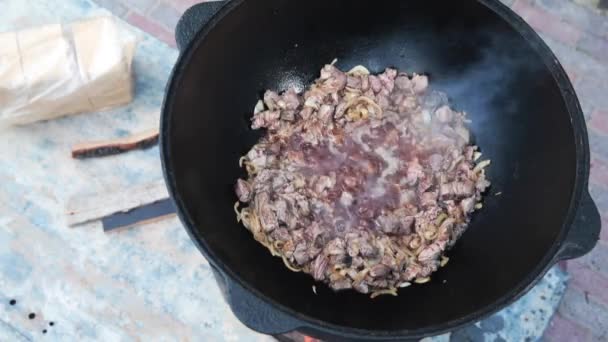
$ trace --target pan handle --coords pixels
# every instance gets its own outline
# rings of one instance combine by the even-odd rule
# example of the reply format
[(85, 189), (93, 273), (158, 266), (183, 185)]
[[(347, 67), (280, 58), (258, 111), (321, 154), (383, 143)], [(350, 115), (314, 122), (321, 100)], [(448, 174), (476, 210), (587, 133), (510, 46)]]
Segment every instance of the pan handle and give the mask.
[(558, 261), (572, 259), (580, 257), (591, 251), (595, 246), (599, 238), (601, 227), (601, 218), (598, 209), (588, 191), (585, 191), (583, 195), (575, 217), (570, 229), (557, 254), (555, 260)]
[(211, 265), (212, 271), (224, 298), (239, 321), (252, 330), (269, 335), (279, 335), (294, 331), (302, 327), (302, 323), (270, 305), (245, 289), (241, 285), (225, 276), (221, 271), (217, 270), (215, 266)]
[(200, 3), (193, 6), (186, 10), (176, 25), (175, 35), (177, 46), (181, 54), (184, 50), (199, 31), (228, 1), (210, 1), (208, 2)]

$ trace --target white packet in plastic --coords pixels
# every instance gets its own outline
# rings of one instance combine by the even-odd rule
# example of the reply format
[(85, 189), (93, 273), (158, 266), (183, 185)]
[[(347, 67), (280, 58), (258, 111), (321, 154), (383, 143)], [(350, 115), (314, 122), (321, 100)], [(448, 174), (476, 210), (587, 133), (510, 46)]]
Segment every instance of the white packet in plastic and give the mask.
[(133, 98), (132, 63), (136, 41), (135, 37), (118, 24), (112, 17), (98, 17), (77, 22), (67, 25), (50, 25), (14, 32), (0, 33), (0, 85), (0, 127), (29, 123), (63, 116), (108, 109), (130, 102)]

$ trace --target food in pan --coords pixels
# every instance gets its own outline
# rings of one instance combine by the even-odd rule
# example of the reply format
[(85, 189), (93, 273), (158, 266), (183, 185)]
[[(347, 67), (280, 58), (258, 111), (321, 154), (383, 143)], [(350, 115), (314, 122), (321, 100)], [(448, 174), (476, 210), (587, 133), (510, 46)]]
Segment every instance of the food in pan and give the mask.
[(235, 205), (237, 217), (261, 244), (268, 248), (273, 255), (281, 257), (289, 269), (306, 273), (335, 290), (351, 289), (374, 296), (382, 294), (396, 294), (398, 288), (428, 281), (432, 273), (448, 261), (444, 254), (464, 232), (475, 210), (481, 209), (482, 194), (490, 185), (484, 172), (490, 161), (480, 161), (481, 154), (471, 140), (465, 113), (450, 108), (445, 94), (430, 90), (428, 76), (415, 74), (411, 75), (390, 68), (374, 76), (362, 65), (344, 73), (331, 63), (321, 70), (320, 77), (302, 93), (290, 88), (281, 94), (268, 90), (255, 107), (252, 122), (252, 129), (266, 129), (266, 135), (239, 161), (247, 170), (247, 179), (238, 179), (235, 188), (239, 200)]

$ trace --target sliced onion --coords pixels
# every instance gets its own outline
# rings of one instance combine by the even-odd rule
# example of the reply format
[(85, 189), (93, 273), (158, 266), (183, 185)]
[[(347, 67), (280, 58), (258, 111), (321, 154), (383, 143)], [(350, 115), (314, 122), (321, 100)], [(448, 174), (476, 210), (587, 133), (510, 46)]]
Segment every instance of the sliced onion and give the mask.
[(237, 222), (240, 222), (241, 220), (241, 213), (240, 213), (238, 208), (240, 204), (239, 200), (238, 202), (237, 200), (234, 205), (234, 210), (236, 214), (237, 220)]
[(368, 75), (370, 74), (370, 71), (365, 67), (361, 65), (357, 65), (348, 71), (346, 74), (355, 76)]
[(435, 221), (435, 225), (438, 226), (440, 226), (443, 221), (448, 218), (448, 215), (445, 213), (441, 213), (437, 218)]
[(391, 289), (383, 290), (373, 292), (370, 297), (370, 298), (374, 299), (373, 298), (383, 295), (388, 295), (397, 296), (397, 290), (394, 288)]
[(428, 282), (432, 279), (429, 277), (425, 277), (423, 278), (418, 278), (413, 281), (418, 284), (423, 284)]
[(283, 261), (287, 268), (295, 272), (299, 272), (302, 270), (300, 269), (295, 267), (291, 265), (291, 264), (287, 259), (285, 256), (282, 256)]
[(478, 173), (480, 171), (484, 169), (491, 164), (491, 160), (484, 160), (477, 164), (473, 170), (474, 173)]
[(361, 282), (366, 277), (370, 270), (370, 268), (365, 268), (357, 274), (353, 281), (355, 283)]
[(254, 108), (254, 115), (259, 113), (263, 111), (264, 111), (265, 107), (264, 102), (261, 100), (259, 100), (256, 104)]

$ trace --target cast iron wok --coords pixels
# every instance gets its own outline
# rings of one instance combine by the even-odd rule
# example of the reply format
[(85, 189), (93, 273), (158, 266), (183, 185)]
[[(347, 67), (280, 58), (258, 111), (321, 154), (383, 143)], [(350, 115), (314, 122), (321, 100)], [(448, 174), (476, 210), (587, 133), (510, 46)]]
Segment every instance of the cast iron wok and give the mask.
[[(587, 191), (589, 164), (588, 138), (581, 109), (569, 80), (553, 54), (528, 25), (506, 7), (494, 0), (466, 1), (238, 0), (200, 5), (188, 11), (179, 23), (177, 39), (181, 54), (168, 85), (162, 117), (161, 150), (166, 181), (186, 230), (216, 271), (216, 277), (232, 310), (243, 323), (258, 331), (273, 334), (296, 330), (314, 336), (335, 339), (397, 340), (439, 334), (479, 320), (513, 302), (533, 286), (556, 261), (582, 256), (594, 247), (600, 228), (599, 214)], [(235, 218), (233, 184), (243, 173), (237, 163), (262, 134), (249, 128), (252, 108), (265, 89), (285, 90), (292, 85), (302, 88), (314, 80), (322, 66), (337, 57), (337, 66), (345, 70), (362, 63), (377, 73), (389, 65), (410, 72), (428, 73), (433, 87), (447, 93), (456, 109), (465, 110), (472, 121), (471, 130), (485, 157), (493, 160), (488, 175), (493, 184), (480, 211), (474, 217), (467, 232), (449, 253), (450, 263), (432, 276), (432, 282), (400, 290), (398, 297), (380, 297), (375, 299), (350, 291), (335, 293), (317, 283), (317, 295), (312, 290), (313, 280), (307, 275), (287, 270), (280, 259), (271, 256)]]

